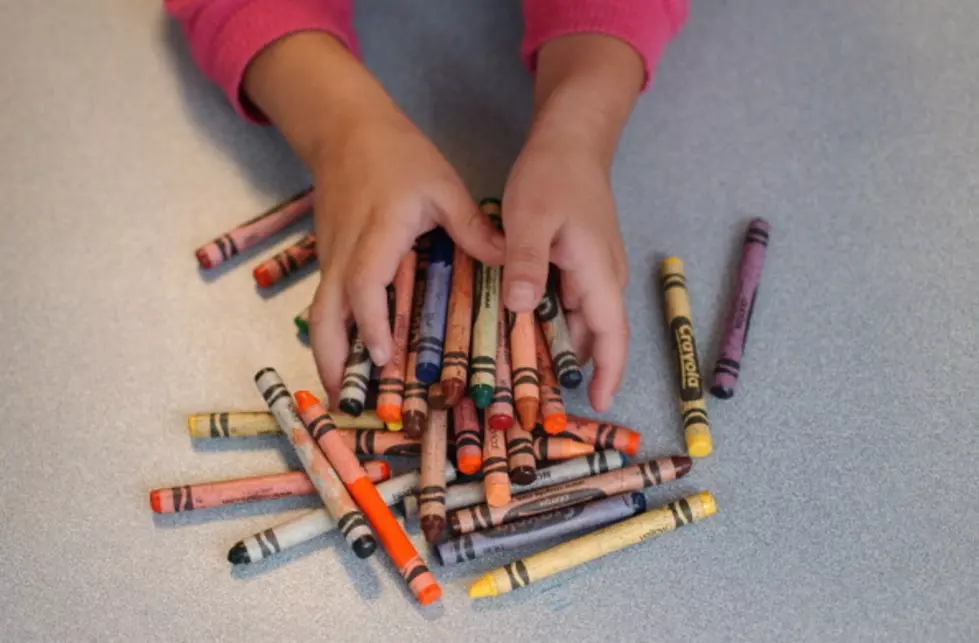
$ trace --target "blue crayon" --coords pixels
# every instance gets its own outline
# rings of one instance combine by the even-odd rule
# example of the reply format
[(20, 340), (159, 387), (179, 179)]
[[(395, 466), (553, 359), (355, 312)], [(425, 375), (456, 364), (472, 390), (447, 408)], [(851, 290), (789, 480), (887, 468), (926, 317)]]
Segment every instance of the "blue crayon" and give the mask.
[(431, 244), (429, 255), (430, 262), (427, 270), (425, 296), (422, 309), (420, 324), (420, 338), (417, 356), (416, 371), (416, 378), (427, 386), (438, 380), (440, 375), (452, 270), (453, 242), (444, 230), (436, 228), (431, 235)]

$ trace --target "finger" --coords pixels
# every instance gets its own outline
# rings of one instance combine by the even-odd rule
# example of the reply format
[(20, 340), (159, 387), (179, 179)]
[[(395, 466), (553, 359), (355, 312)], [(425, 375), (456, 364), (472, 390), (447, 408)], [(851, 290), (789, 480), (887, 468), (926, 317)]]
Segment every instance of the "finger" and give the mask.
[(343, 290), (339, 286), (339, 280), (332, 272), (326, 274), (319, 284), (310, 309), (310, 342), (319, 375), (328, 394), (331, 406), (335, 405), (338, 397), (349, 346), (347, 323), (349, 312), (343, 300)]
[(523, 209), (519, 206), (508, 206), (506, 201), (503, 208), (503, 217), (506, 234), (506, 255), (503, 277), (503, 296), (506, 307), (515, 312), (528, 312), (534, 310), (543, 295), (547, 280), (551, 245), (557, 232), (556, 218), (548, 216), (542, 212)]
[(437, 205), (438, 210), (436, 218), (439, 224), (445, 229), (456, 244), (477, 260), (490, 265), (502, 265), (505, 255), (505, 246), (502, 232), (480, 210), (469, 195), (462, 187), (448, 191), (440, 196)]
[(413, 233), (395, 217), (385, 217), (383, 223), (375, 222), (361, 238), (347, 272), (349, 276), (345, 285), (350, 307), (359, 332), (375, 364), (380, 367), (387, 363), (393, 352), (393, 343), (390, 326), (387, 287), (393, 280), (399, 264), (411, 249), (415, 239)]
[(592, 353), (594, 364), (594, 373), (589, 389), (589, 395), (592, 405), (597, 412), (607, 411), (613, 395), (619, 387), (626, 363), (629, 334), (629, 328), (621, 291), (617, 286), (617, 281), (613, 267), (605, 262), (572, 272), (571, 277), (581, 292), (581, 311), (587, 327), (593, 334)]
[(574, 281), (569, 278), (568, 273), (560, 271), (561, 288), (560, 293), (561, 297), (561, 301), (566, 311), (574, 311), (579, 309), (581, 304), (581, 298), (579, 290)]
[(574, 348), (580, 364), (585, 365), (591, 359), (593, 336), (588, 327), (582, 314), (576, 311), (568, 311), (566, 314), (566, 320), (569, 332), (571, 344)]

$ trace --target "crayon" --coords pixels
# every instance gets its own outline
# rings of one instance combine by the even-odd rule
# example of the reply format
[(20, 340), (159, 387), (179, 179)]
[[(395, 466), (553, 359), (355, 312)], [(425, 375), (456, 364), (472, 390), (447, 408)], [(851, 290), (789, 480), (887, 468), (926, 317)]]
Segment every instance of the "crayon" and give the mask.
[(425, 293), (420, 324), (420, 338), (417, 356), (416, 373), (417, 379), (427, 386), (439, 379), (446, 326), (446, 318), (452, 269), (453, 244), (447, 233), (441, 228), (437, 228), (432, 232)]
[[(536, 479), (528, 485), (512, 484), (512, 493), (522, 493), (589, 476), (595, 476), (619, 469), (625, 465), (625, 459), (622, 454), (615, 451), (602, 451), (591, 455), (555, 464), (537, 470)], [(447, 487), (445, 503), (447, 512), (485, 502), (485, 491), (481, 481), (475, 481)], [(414, 521), (418, 519), (417, 501), (413, 495), (406, 495), (404, 499), (405, 520)]]
[(405, 378), (405, 389), (402, 410), (402, 418), (405, 433), (410, 437), (420, 439), (427, 420), (428, 406), (427, 398), (428, 388), (417, 377), (416, 371), (420, 337), (420, 324), (422, 308), (424, 302), (428, 259), (426, 252), (419, 252), (416, 269), (411, 319), (409, 327), (409, 339)]
[(393, 351), (389, 360), (382, 368), (380, 376), (377, 409), (378, 416), (388, 423), (402, 423), (402, 409), (405, 387), (405, 371), (407, 352), (408, 334), (417, 257), (417, 253), (412, 249), (400, 263), (394, 279), (394, 289), (395, 303), (393, 308), (394, 320), (392, 327)]
[(721, 399), (729, 399), (734, 395), (755, 301), (763, 270), (770, 231), (770, 224), (762, 218), (756, 218), (750, 222), (743, 244), (738, 275), (734, 285), (727, 325), (721, 346), (720, 355), (713, 370), (713, 382), (710, 390), (713, 395)]
[(316, 258), (316, 239), (314, 234), (308, 234), (294, 244), (255, 267), (253, 271), (253, 276), (257, 284), (263, 288), (267, 288), (279, 282)]
[(540, 379), (538, 370), (535, 331), (535, 319), (532, 313), (509, 313), (512, 320), (510, 324), (510, 351), (513, 393), (515, 400), (516, 413), (522, 425), (526, 427), (534, 426), (537, 421), (540, 403)]
[(508, 472), (507, 447), (505, 432), (491, 430), (487, 428), (484, 432), (482, 470), (486, 501), (491, 506), (503, 506), (510, 502), (511, 497), (510, 482)]
[(509, 342), (509, 315), (501, 305), (500, 310), (499, 332), (497, 341), (496, 374), (495, 386), (491, 402), (486, 411), (489, 428), (495, 430), (506, 430), (513, 424), (514, 418), (513, 393), (511, 381), (511, 368)]
[(509, 478), (511, 482), (517, 485), (528, 485), (536, 480), (537, 466), (537, 459), (535, 454), (532, 436), (523, 427), (518, 420), (514, 420), (510, 427), (506, 429), (506, 441)]
[[(499, 319), (500, 313), (500, 287), (501, 269), (497, 266), (490, 266), (479, 263), (476, 270), (477, 287), (474, 300), (475, 316), (472, 333), (472, 347), (470, 361), (469, 395), (479, 409), (485, 409), (490, 403), (496, 382), (496, 361)], [(484, 201), (481, 205), (483, 212), (492, 218), (494, 211), (498, 218), (499, 206), (491, 201)]]
[(479, 472), (483, 463), (483, 440), (476, 409), (474, 404), (470, 398), (464, 397), (453, 409), (453, 420), (456, 449), (456, 461), (459, 472), (468, 475), (473, 475)]
[(422, 604), (429, 604), (441, 597), (441, 589), (409, 539), (353, 453), (339, 436), (331, 417), (316, 397), (306, 391), (298, 391), (295, 396), (298, 410), (310, 433), (320, 446), (337, 471), (344, 484), (361, 509), (381, 541), (382, 545), (416, 598)]
[(366, 430), (349, 430), (341, 429), (338, 434), (357, 455), (366, 456), (372, 455), (393, 456), (409, 456), (418, 457), (421, 452), (421, 444), (420, 440), (410, 438), (402, 432)]
[(546, 436), (535, 436), (533, 440), (533, 454), (538, 461), (552, 461), (573, 459), (593, 453), (596, 449), (593, 445), (583, 443), (573, 439), (544, 435)]
[(614, 496), (585, 504), (568, 507), (529, 517), (484, 531), (467, 534), (440, 544), (436, 549), (442, 565), (447, 566), (474, 560), (482, 556), (512, 550), (519, 547), (539, 544), (546, 541), (608, 525), (646, 510), (646, 500), (643, 492), (633, 492)]
[(338, 406), (342, 411), (356, 417), (362, 413), (365, 407), (371, 375), (372, 364), (367, 347), (359, 332), (355, 331), (346, 360), (344, 374), (342, 381)]
[[(265, 500), (313, 494), (317, 491), (307, 475), (300, 470), (283, 473), (165, 488), (155, 489), (150, 492), (150, 506), (155, 513), (164, 514), (242, 504)], [(380, 482), (390, 478), (390, 466), (385, 461), (371, 461), (363, 463), (371, 481)]]
[[(300, 544), (337, 528), (337, 524), (325, 509), (319, 508), (308, 512), (288, 521), (264, 530), (235, 543), (228, 552), (228, 561), (234, 564), (245, 564), (259, 561), (283, 550)], [(385, 504), (392, 506), (417, 489), (421, 475), (417, 470), (396, 477), (377, 485), (377, 490)], [(446, 463), (445, 473), (447, 481), (454, 481), (458, 473), (450, 463)]]
[(682, 260), (674, 257), (665, 259), (661, 264), (661, 276), (666, 322), (671, 336), (677, 364), (680, 409), (688, 452), (691, 456), (699, 458), (708, 456), (712, 450), (712, 442), (695, 339), (691, 312)]
[(310, 187), (284, 202), (274, 206), (265, 212), (243, 223), (196, 250), (195, 254), (200, 267), (204, 269), (214, 268), (228, 259), (266, 239), (312, 210), (314, 197), (312, 187)]
[(454, 511), (448, 518), (453, 533), (459, 535), (477, 530), (490, 528), (528, 516), (626, 492), (637, 491), (645, 487), (672, 481), (685, 475), (691, 469), (691, 460), (687, 456), (661, 458), (623, 468), (619, 470), (592, 477), (573, 480), (554, 486), (519, 494), (507, 505), (495, 507), (482, 504)]
[(546, 432), (553, 435), (561, 432), (566, 427), (567, 417), (562, 397), (553, 368), (547, 342), (539, 325), (535, 324), (537, 365), (540, 377), (540, 413), (543, 419), (542, 423)]
[(454, 407), (464, 396), (468, 379), (468, 368), (472, 327), (473, 291), (473, 278), (474, 274), (473, 259), (460, 247), (456, 245), (454, 252), (451, 287), (447, 316), (448, 324), (446, 335), (441, 376), (442, 387), (448, 407)]
[(650, 510), (603, 529), (561, 544), (487, 573), (470, 586), (468, 593), (471, 598), (481, 598), (495, 596), (527, 585), (646, 540), (714, 515), (716, 511), (716, 502), (709, 492), (701, 492), (665, 506)]
[(558, 381), (564, 387), (570, 389), (576, 388), (583, 382), (583, 376), (580, 364), (573, 346), (562, 306), (557, 293), (556, 271), (552, 271), (547, 289), (538, 306), (536, 312), (545, 339), (547, 343)]
[[(225, 412), (201, 413), (189, 415), (187, 419), (188, 431), (193, 439), (211, 439), (249, 437), (263, 437), (281, 434), (273, 415), (266, 411), (257, 411), (236, 412)], [(340, 413), (334, 414), (334, 419), (338, 426), (345, 428), (369, 430), (386, 428), (384, 424), (373, 411), (366, 411), (356, 417)]]
[(593, 445), (599, 449), (615, 449), (633, 457), (638, 452), (640, 444), (640, 433), (624, 426), (608, 423), (597, 420), (569, 415), (567, 425), (564, 430), (554, 436), (569, 438)]
[(288, 390), (278, 373), (273, 368), (267, 367), (255, 373), (256, 386), (272, 412), (282, 432), (287, 435), (303, 466), (330, 514), (340, 526), (341, 532), (359, 559), (373, 555), (377, 545), (375, 538), (362, 513), (350, 496), (337, 474), (300, 419)]
[(294, 317), (294, 322), (297, 328), (302, 334), (307, 335), (309, 334), (309, 322), (310, 308), (308, 306)]
[(427, 426), (422, 437), (421, 478), (419, 493), (419, 504), (420, 522), (426, 541), (433, 543), (437, 541), (445, 526), (445, 505), (446, 481), (444, 475), (444, 467), (447, 451), (447, 411), (433, 408), (429, 413)]

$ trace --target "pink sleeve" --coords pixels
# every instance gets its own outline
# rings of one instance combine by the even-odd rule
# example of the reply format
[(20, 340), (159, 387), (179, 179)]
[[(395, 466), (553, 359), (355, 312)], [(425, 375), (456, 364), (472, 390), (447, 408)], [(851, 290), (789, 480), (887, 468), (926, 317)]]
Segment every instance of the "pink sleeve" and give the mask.
[(658, 61), (667, 43), (679, 30), (685, 20), (688, 8), (688, 0), (524, 0), (525, 33), (521, 48), (521, 55), (530, 70), (535, 70), (537, 52), (542, 45), (554, 38), (565, 35), (585, 33), (597, 33), (616, 37), (631, 45), (642, 58), (646, 72), (643, 90), (650, 84)]
[(255, 122), (265, 122), (264, 118), (247, 100), (241, 90), (241, 82), (248, 63), (267, 45), (290, 33), (312, 30), (325, 31), (335, 36), (349, 49), (357, 53), (356, 37), (353, 31), (351, 0), (164, 0), (165, 8), (180, 24), (187, 38), (193, 56), (205, 75), (221, 87), (241, 115)]

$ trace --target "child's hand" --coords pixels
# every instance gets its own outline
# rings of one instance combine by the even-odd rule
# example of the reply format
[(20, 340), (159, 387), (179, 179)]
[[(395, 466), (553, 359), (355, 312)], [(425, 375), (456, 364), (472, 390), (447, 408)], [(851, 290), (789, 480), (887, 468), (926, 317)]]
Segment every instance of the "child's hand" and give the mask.
[(319, 373), (333, 400), (341, 381), (348, 348), (347, 323), (352, 316), (375, 364), (385, 364), (393, 353), (385, 287), (393, 281), (399, 263), (410, 250), (418, 236), (440, 224), (456, 242), (478, 260), (499, 264), (503, 262), (503, 237), (481, 213), (457, 175), (429, 141), (399, 112), (393, 109), (381, 116), (373, 116), (356, 123), (334, 142), (329, 153), (313, 167), (316, 190), (315, 221), (322, 275), (310, 312), (310, 338)]

